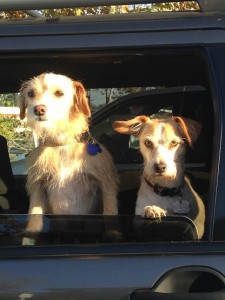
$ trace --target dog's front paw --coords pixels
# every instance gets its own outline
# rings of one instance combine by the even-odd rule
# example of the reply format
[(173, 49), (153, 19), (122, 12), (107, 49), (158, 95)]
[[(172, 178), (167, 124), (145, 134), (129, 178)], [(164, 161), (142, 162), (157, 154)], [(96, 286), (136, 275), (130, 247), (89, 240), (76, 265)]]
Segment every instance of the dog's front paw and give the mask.
[(143, 218), (160, 218), (164, 216), (166, 216), (166, 210), (163, 209), (157, 206), (153, 205), (152, 206), (148, 206), (144, 207), (144, 211), (142, 215)]
[(30, 214), (29, 217), (28, 223), (26, 227), (26, 232), (33, 233), (38, 233), (42, 230), (43, 224), (43, 215), (41, 214), (33, 215), (35, 214)]

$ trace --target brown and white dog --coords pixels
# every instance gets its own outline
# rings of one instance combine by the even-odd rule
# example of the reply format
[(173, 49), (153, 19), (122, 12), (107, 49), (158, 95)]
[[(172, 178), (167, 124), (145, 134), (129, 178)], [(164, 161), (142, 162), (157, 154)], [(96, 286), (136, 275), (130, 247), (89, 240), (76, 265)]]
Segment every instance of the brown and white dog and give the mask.
[(27, 230), (33, 232), (40, 231), (42, 227), (42, 218), (36, 218), (31, 216), (45, 214), (89, 214), (102, 213), (108, 215), (113, 215), (117, 214), (117, 187), (118, 183), (117, 174), (110, 155), (106, 149), (101, 145), (97, 144), (89, 135), (88, 119), (91, 114), (85, 90), (82, 84), (65, 76), (52, 73), (44, 73), (23, 83), (20, 90), (20, 118), (23, 119), (27, 116), (27, 122), (37, 136), (40, 144), (28, 156), (28, 176), (27, 187), (30, 198), (30, 205), (29, 209), (30, 219), (28, 225)]
[(192, 120), (179, 117), (174, 117), (166, 119), (151, 119), (146, 116), (138, 116), (128, 121), (118, 121), (114, 122), (113, 127), (116, 131), (120, 133), (133, 135), (139, 138), (140, 150), (144, 159), (144, 169), (140, 187), (136, 204), (136, 214), (149, 218), (157, 218), (163, 216), (175, 214), (183, 214), (191, 218), (195, 223), (198, 233), (199, 239), (204, 235), (205, 212), (204, 204), (199, 196), (192, 187), (189, 180), (184, 176), (185, 150), (187, 145), (191, 146), (196, 140), (200, 132), (201, 127), (200, 124)]

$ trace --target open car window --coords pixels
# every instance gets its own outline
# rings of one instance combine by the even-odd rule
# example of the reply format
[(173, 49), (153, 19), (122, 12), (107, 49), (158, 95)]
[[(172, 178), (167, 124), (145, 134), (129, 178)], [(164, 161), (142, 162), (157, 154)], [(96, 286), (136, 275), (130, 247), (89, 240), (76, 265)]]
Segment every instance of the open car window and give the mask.
[[(143, 167), (143, 159), (140, 153), (138, 139), (129, 135), (122, 135), (113, 131), (112, 122), (119, 120), (127, 120), (139, 115), (145, 115), (151, 118), (167, 118), (173, 116), (181, 116), (192, 119), (202, 124), (202, 131), (194, 147), (187, 150), (186, 161), (186, 172), (198, 194), (200, 194), (207, 209), (209, 201), (214, 201), (210, 195), (211, 184), (211, 167), (214, 123), (213, 114), (213, 99), (208, 75), (207, 58), (201, 49), (159, 49), (159, 51), (144, 49), (134, 49), (130, 51), (120, 50), (107, 52), (79, 53), (78, 52), (57, 54), (42, 53), (36, 56), (31, 53), (29, 59), (25, 55), (16, 54), (0, 57), (0, 61), (4, 62), (2, 72), (8, 67), (16, 66), (18, 73), (12, 84), (7, 72), (4, 79), (6, 83), (1, 91), (2, 95), (16, 94), (22, 81), (48, 70), (54, 70), (82, 82), (86, 88), (93, 114), (90, 123), (91, 133), (95, 139), (109, 150), (120, 176), (120, 183), (118, 197), (119, 215), (107, 217), (102, 215), (80, 216), (63, 216), (45, 215), (44, 220), (44, 227), (37, 237), (24, 233), (29, 205), (29, 197), (26, 191), (26, 155), (34, 148), (36, 143), (35, 138), (27, 126), (18, 119), (18, 113), (12, 116), (3, 116), (12, 120), (15, 126), (13, 130), (17, 130), (14, 145), (8, 141), (9, 152), (11, 160), (11, 166), (14, 174), (6, 195), (10, 202), (10, 210), (2, 210), (0, 221), (0, 229), (2, 236), (2, 245), (23, 244), (23, 237), (27, 238), (32, 245), (47, 244), (111, 243), (144, 242), (196, 240), (196, 229), (193, 222), (185, 216), (179, 215), (162, 218), (160, 222), (153, 220), (147, 220), (135, 215), (135, 205)], [(170, 228), (170, 234), (164, 234), (165, 227)]]

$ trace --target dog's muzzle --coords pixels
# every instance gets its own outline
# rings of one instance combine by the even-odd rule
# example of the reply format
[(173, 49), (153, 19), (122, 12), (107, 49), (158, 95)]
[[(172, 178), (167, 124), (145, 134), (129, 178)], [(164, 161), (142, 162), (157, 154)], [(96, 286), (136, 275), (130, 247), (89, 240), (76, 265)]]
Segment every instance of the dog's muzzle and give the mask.
[(161, 162), (159, 163), (155, 163), (153, 167), (154, 167), (155, 172), (160, 175), (161, 175), (166, 172), (167, 167), (165, 163)]
[(36, 105), (35, 107), (34, 105), (34, 109), (33, 111), (35, 115), (36, 116), (37, 116), (39, 121), (43, 121), (47, 120), (45, 114), (46, 114), (46, 110), (47, 110), (45, 105)]

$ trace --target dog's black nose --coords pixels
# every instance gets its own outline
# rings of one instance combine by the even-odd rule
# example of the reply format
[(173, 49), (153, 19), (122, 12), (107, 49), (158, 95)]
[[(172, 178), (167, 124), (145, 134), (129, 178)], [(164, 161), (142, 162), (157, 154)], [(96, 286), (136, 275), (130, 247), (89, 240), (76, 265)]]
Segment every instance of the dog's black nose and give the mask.
[(38, 116), (42, 116), (45, 115), (46, 111), (46, 106), (44, 105), (36, 105), (34, 108), (34, 114)]
[(154, 168), (156, 172), (156, 173), (160, 173), (160, 174), (165, 172), (167, 167), (166, 164), (161, 162), (162, 163), (156, 163), (154, 164)]

